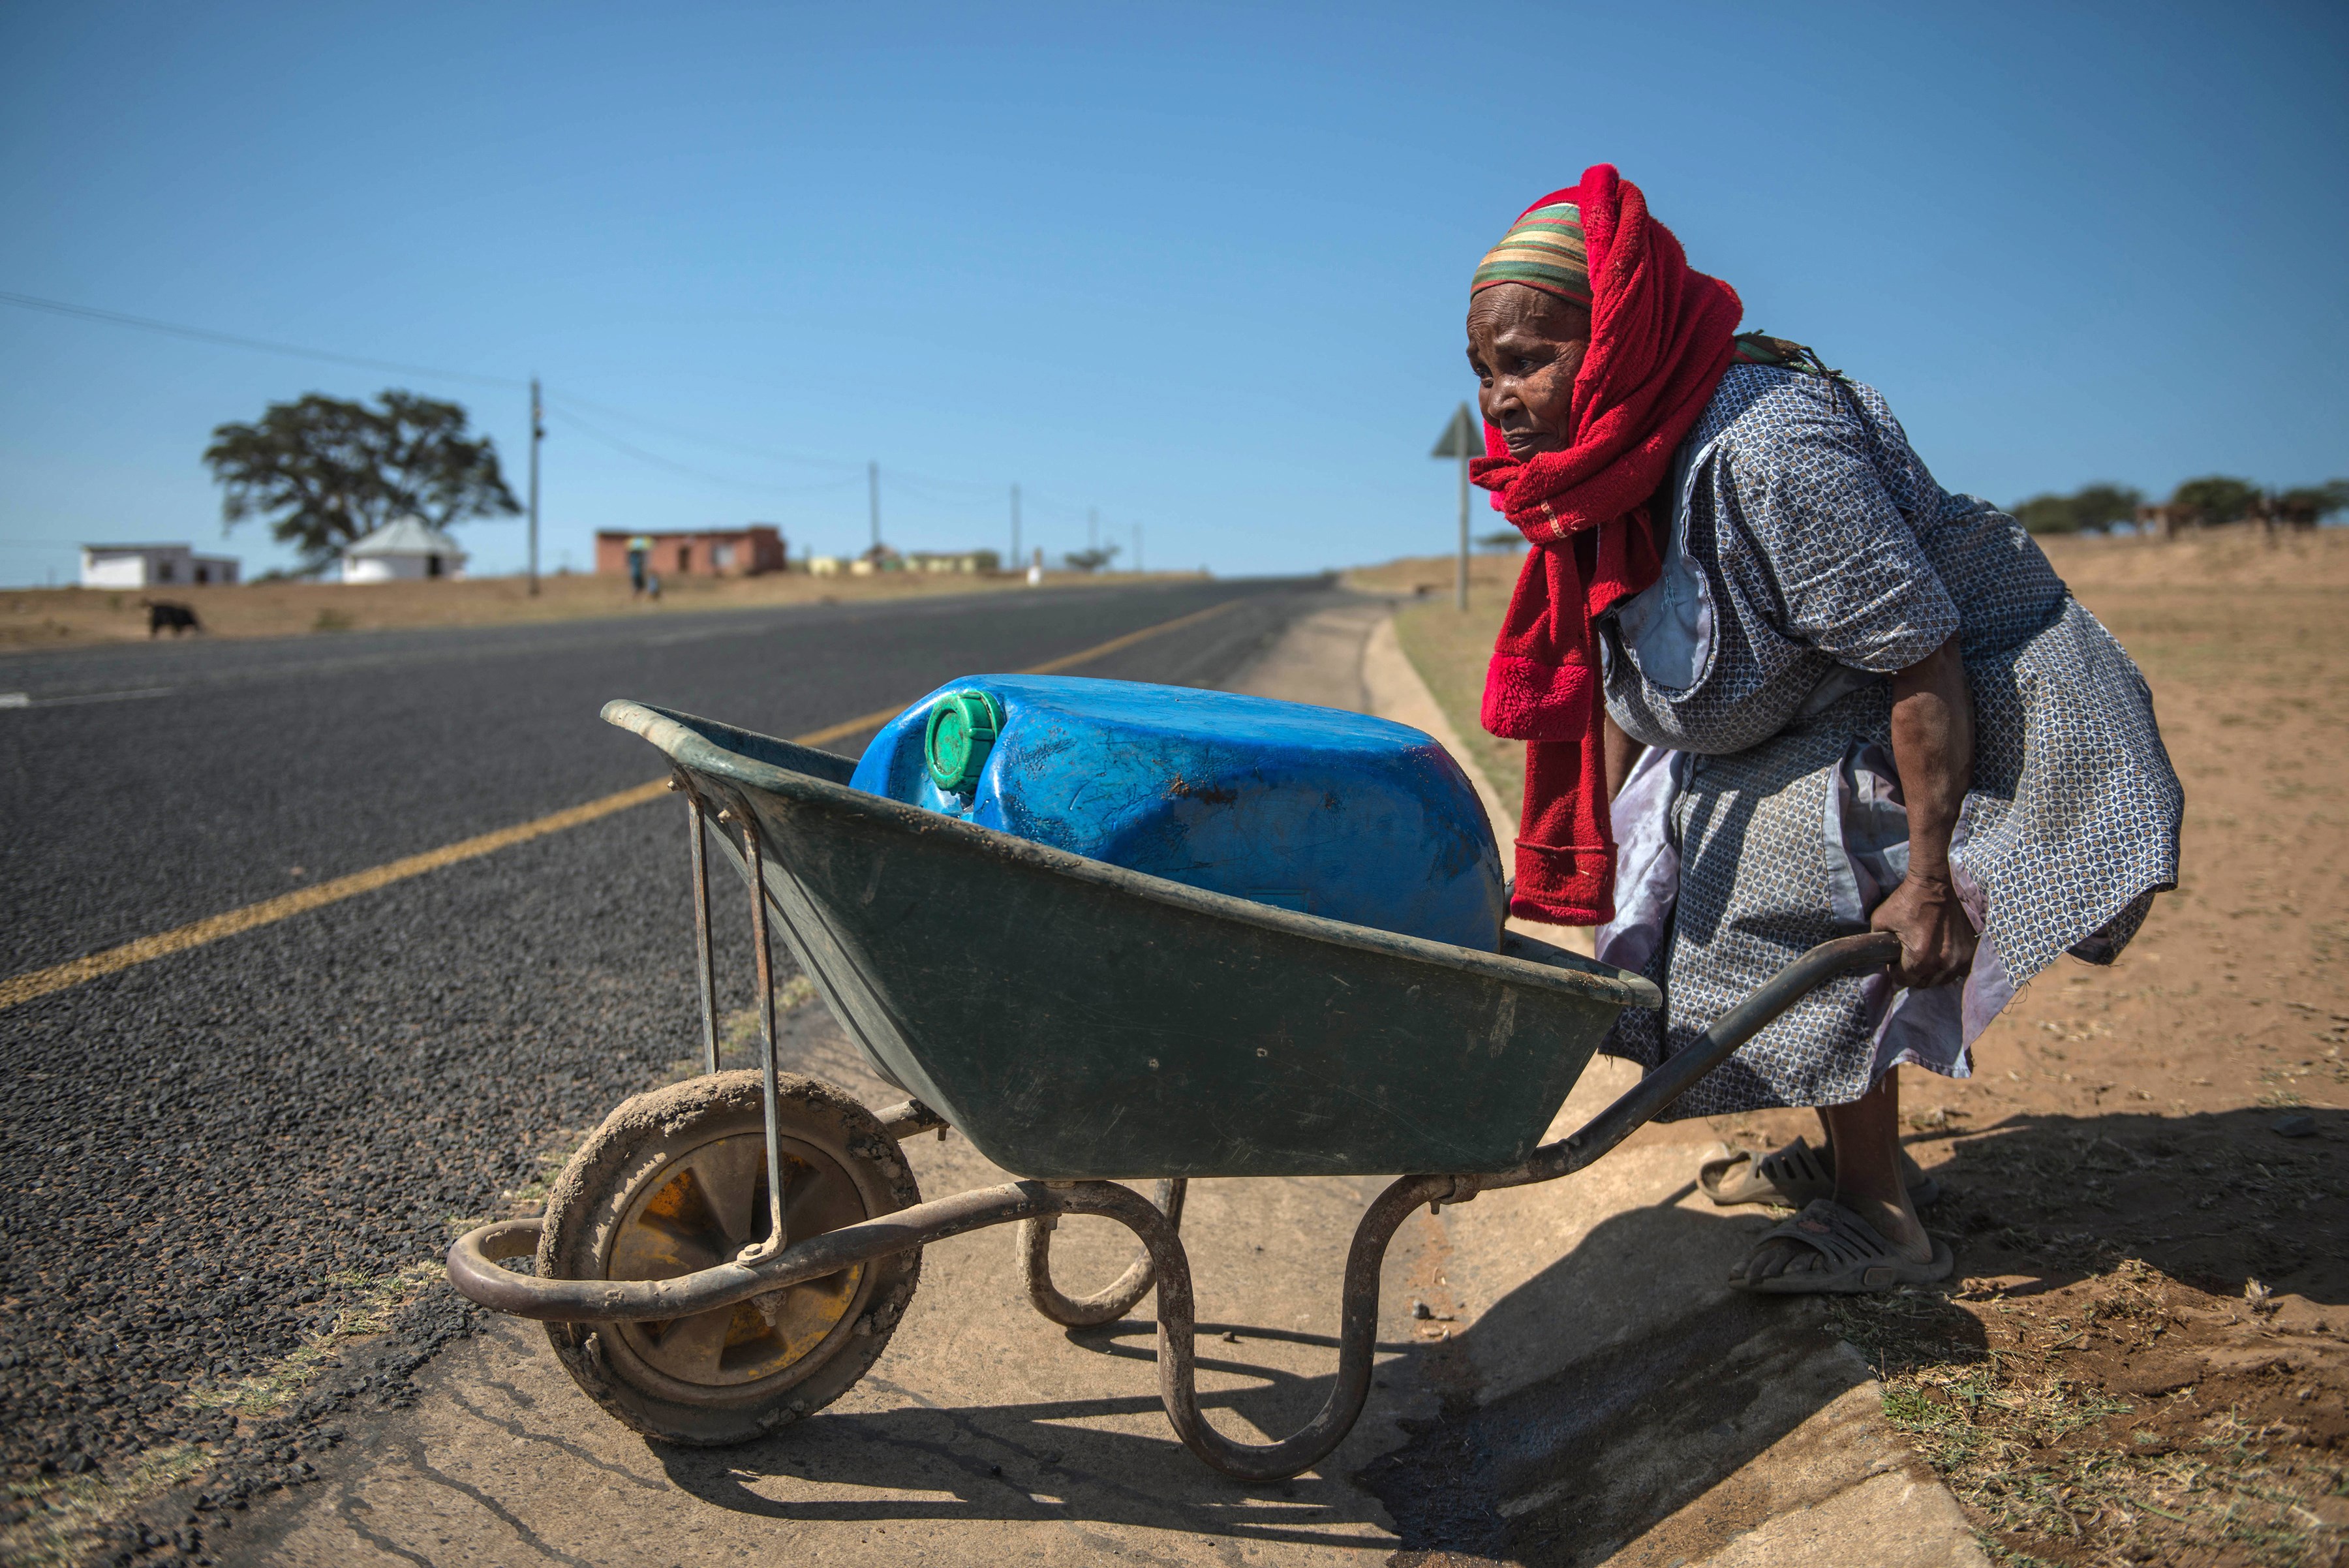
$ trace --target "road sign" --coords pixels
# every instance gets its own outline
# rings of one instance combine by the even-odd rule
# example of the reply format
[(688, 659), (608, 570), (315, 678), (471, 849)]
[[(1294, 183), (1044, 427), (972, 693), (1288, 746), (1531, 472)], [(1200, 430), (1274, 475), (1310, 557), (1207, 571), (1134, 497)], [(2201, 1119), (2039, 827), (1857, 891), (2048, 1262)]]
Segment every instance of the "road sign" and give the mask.
[(1481, 424), (1474, 417), (1465, 402), (1460, 405), (1430, 454), (1431, 458), (1444, 459), (1475, 458), (1485, 455)]
[(1458, 556), (1455, 575), (1455, 608), (1466, 611), (1469, 567), (1470, 460), (1485, 454), (1482, 428), (1464, 401), (1458, 407), (1430, 455), (1437, 459), (1455, 459), (1459, 465), (1459, 494)]

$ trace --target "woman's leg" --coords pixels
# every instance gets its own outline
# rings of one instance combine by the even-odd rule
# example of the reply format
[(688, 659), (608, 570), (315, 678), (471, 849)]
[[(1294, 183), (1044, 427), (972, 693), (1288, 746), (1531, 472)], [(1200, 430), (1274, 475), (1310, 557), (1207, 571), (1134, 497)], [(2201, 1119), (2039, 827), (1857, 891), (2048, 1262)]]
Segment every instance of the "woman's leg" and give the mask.
[(1912, 1260), (1924, 1262), (1932, 1255), (1931, 1244), (1912, 1206), (1900, 1162), (1899, 1068), (1888, 1070), (1876, 1085), (1858, 1101), (1821, 1109), (1838, 1153), (1837, 1200), (1856, 1212)]

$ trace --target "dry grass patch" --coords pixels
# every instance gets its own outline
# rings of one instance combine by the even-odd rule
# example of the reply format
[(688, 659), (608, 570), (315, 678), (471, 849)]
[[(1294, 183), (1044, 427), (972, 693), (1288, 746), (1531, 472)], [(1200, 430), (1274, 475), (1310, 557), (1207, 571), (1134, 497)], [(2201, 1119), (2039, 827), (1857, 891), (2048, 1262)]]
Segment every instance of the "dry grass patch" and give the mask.
[[(1977, 1288), (1969, 1303), (1929, 1291), (1839, 1300), (1829, 1308), (1835, 1325), (1878, 1366), (1886, 1417), (1948, 1482), (2001, 1561), (2086, 1565), (2147, 1563), (2303, 1568), (2337, 1562), (2349, 1523), (2349, 1480), (2333, 1434), (2287, 1417), (2317, 1402), (2316, 1386), (2280, 1363), (2215, 1376), (2209, 1367), (2233, 1345), (2227, 1333), (2258, 1304), (2227, 1302), (2167, 1279), (2137, 1260), (2121, 1260), (2071, 1288), (2022, 1300)], [(2144, 1393), (2123, 1393), (2115, 1386), (2133, 1380)]]
[(208, 1461), (205, 1452), (192, 1445), (178, 1444), (150, 1449), (109, 1476), (92, 1469), (85, 1475), (11, 1482), (5, 1485), (5, 1512), (0, 1515), (0, 1562), (26, 1568), (66, 1568), (87, 1562), (101, 1545), (108, 1529), (198, 1474)]
[(309, 1386), (351, 1341), (388, 1332), (396, 1314), (445, 1278), (442, 1263), (434, 1259), (377, 1276), (357, 1270), (342, 1270), (326, 1276), (324, 1283), (348, 1295), (331, 1325), (264, 1373), (228, 1384), (192, 1384), (184, 1397), (186, 1403), (200, 1409), (225, 1409), (241, 1416), (263, 1415), (274, 1411)]

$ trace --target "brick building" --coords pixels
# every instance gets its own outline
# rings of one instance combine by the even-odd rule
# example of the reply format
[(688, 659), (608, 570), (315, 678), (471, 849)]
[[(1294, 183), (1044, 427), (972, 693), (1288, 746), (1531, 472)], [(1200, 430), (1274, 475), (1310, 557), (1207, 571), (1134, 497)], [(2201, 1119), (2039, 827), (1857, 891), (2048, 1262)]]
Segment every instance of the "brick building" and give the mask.
[(786, 544), (777, 526), (753, 524), (738, 528), (693, 531), (602, 531), (596, 535), (595, 573), (626, 576), (631, 541), (643, 541), (648, 549), (647, 569), (663, 577), (691, 576), (745, 576), (787, 569)]

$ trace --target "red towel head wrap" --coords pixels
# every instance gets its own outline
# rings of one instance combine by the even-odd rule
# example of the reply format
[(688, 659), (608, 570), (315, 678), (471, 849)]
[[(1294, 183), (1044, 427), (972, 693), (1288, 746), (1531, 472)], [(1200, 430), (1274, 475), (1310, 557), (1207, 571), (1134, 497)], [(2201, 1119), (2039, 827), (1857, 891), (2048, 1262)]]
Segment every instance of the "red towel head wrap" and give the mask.
[(1592, 321), (1591, 344), (1573, 382), (1568, 448), (1513, 460), (1497, 427), (1486, 424), (1486, 457), (1472, 464), (1473, 479), (1532, 544), (1489, 665), (1481, 720), (1491, 733), (1529, 742), (1512, 913), (1553, 924), (1596, 924), (1613, 918), (1614, 850), (1605, 779), (1599, 661), (1593, 621), (1607, 609), (1654, 582), (1660, 568), (1647, 511), (1679, 445), (1700, 416), (1731, 360), (1743, 305), (1728, 284), (1690, 269), (1677, 238), (1650, 217), (1641, 192), (1606, 163), (1588, 169), (1579, 185), (1544, 196), (1526, 212), (1572, 202), (1587, 245)]

